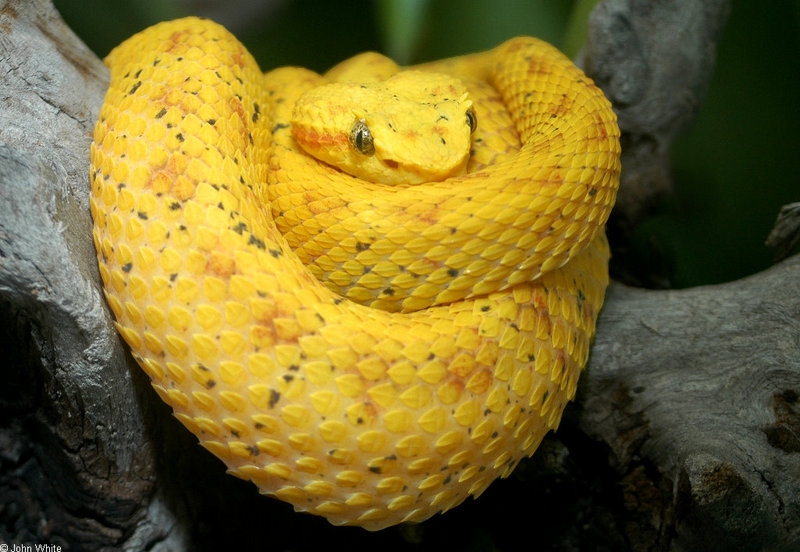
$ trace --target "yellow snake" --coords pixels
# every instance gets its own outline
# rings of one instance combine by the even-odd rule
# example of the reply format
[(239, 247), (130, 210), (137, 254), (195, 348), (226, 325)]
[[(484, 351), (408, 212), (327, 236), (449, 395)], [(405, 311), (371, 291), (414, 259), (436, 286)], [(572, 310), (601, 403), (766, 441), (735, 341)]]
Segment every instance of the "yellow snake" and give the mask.
[(608, 250), (603, 228), (615, 199), (619, 174), (619, 131), (609, 103), (589, 79), (556, 49), (534, 38), (515, 38), (490, 51), (402, 71), (377, 54), (362, 55), (333, 69), (326, 78), (297, 67), (262, 73), (248, 51), (225, 29), (207, 20), (191, 18), (158, 24), (128, 39), (107, 56), (112, 79), (95, 129), (91, 157), (91, 207), (100, 271), (117, 328), (158, 393), (178, 418), (236, 476), (253, 481), (261, 491), (337, 524), (360, 525), (372, 531), (405, 521), (420, 521), (481, 493), (495, 478), (507, 476), (559, 422), (566, 402), (574, 397), (607, 285)]

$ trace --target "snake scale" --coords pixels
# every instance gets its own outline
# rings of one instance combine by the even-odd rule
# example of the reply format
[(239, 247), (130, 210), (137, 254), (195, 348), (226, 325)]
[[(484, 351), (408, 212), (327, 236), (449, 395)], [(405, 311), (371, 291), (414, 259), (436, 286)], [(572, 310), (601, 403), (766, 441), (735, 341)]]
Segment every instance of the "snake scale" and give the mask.
[(495, 478), (508, 476), (521, 459), (532, 454), (548, 431), (557, 427), (585, 364), (608, 279), (608, 247), (602, 230), (615, 200), (620, 170), (617, 118), (600, 90), (561, 53), (538, 39), (519, 37), (488, 51), (402, 71), (377, 53), (361, 55), (321, 76), (301, 68), (280, 68), (263, 74), (248, 51), (225, 28), (207, 20), (188, 18), (155, 25), (126, 40), (109, 54), (110, 85), (95, 128), (91, 156), (91, 208), (100, 273), (117, 328), (157, 392), (206, 449), (223, 461), (231, 474), (255, 483), (262, 492), (331, 521), (376, 530), (405, 521), (422, 521), (484, 491)]

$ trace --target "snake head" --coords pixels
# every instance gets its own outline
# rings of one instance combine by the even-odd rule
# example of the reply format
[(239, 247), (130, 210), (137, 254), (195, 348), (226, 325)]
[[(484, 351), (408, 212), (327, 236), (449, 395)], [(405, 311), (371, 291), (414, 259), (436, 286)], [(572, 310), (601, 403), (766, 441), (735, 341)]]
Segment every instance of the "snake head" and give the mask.
[(466, 87), (457, 79), (445, 75), (410, 70), (400, 72), (380, 82), (354, 83), (328, 83), (308, 91), (299, 98), (293, 110), (292, 129), (296, 141), (308, 154), (353, 176), (377, 183), (390, 184), (410, 184), (442, 180), (465, 172), (471, 146), (471, 136), (477, 121)]

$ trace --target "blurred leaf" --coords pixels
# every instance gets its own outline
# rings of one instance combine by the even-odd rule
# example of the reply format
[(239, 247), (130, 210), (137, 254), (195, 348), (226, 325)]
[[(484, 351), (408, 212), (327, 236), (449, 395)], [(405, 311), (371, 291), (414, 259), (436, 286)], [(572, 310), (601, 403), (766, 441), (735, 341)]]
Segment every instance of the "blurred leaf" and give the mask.
[(387, 55), (401, 65), (406, 65), (410, 63), (415, 52), (418, 48), (422, 35), (422, 29), (425, 21), (429, 0), (379, 0), (377, 4), (378, 26), (383, 39), (384, 49)]
[(280, 9), (236, 34), (258, 61), (262, 69), (266, 70), (285, 65), (301, 66), (320, 72), (349, 57), (368, 50), (380, 50), (381, 46), (376, 27), (376, 14), (377, 4), (372, 0), (293, 0), (282, 3)]
[(427, 23), (424, 28), (421, 46), (416, 61), (430, 60), (490, 49), (511, 38), (522, 35), (534, 36), (560, 46), (564, 30), (575, 0), (474, 0), (467, 3), (460, 0), (437, 0), (429, 5)]
[(588, 27), (588, 19), (591, 12), (599, 0), (576, 0), (571, 11), (564, 33), (561, 48), (564, 54), (574, 59), (583, 46), (586, 40)]

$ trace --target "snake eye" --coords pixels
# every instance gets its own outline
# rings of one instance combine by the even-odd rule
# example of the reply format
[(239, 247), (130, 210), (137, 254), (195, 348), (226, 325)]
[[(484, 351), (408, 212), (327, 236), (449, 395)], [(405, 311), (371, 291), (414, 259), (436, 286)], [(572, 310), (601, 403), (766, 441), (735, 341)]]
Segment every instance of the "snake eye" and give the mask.
[(365, 155), (372, 155), (374, 152), (374, 143), (372, 134), (363, 118), (359, 120), (354, 125), (350, 132), (349, 139), (353, 148)]
[(477, 127), (477, 117), (475, 112), (473, 108), (469, 108), (466, 113), (466, 121), (470, 129), (471, 133), (474, 133)]

